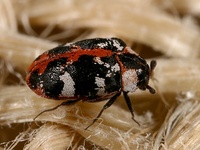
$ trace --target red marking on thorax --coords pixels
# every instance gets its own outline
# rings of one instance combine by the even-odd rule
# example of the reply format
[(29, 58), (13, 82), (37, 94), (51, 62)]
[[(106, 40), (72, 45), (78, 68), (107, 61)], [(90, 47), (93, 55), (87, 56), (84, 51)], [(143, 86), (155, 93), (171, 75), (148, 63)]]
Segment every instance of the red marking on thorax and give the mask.
[(124, 66), (122, 62), (120, 60), (118, 56), (116, 55), (115, 57), (117, 61), (119, 64), (121, 72), (120, 77), (121, 75), (120, 79), (121, 77), (121, 89), (124, 89), (124, 84), (122, 79), (122, 75), (123, 75), (126, 70), (127, 72), (127, 70)]

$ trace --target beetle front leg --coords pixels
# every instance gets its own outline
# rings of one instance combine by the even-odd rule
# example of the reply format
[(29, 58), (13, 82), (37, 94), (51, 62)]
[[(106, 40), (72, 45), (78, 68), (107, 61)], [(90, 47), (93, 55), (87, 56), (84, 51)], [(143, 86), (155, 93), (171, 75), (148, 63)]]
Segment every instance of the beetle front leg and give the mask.
[(137, 122), (134, 118), (134, 111), (132, 105), (132, 104), (128, 95), (128, 92), (123, 92), (124, 97), (127, 105), (132, 116), (132, 119), (140, 126), (139, 122)]
[(103, 107), (97, 116), (89, 126), (84, 129), (86, 130), (96, 122), (102, 114), (104, 110), (108, 108), (114, 103), (118, 96), (119, 97), (121, 93), (121, 92), (118, 93), (111, 98)]

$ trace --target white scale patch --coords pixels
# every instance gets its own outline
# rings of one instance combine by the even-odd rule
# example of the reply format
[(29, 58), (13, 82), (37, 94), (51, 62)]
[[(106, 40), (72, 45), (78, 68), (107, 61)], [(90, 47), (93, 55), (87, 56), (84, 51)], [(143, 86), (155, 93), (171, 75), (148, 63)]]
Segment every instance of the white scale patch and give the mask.
[(40, 87), (43, 88), (43, 81), (40, 81)]
[(40, 82), (40, 87), (43, 88), (43, 84), (41, 83)]
[(57, 67), (55, 68), (61, 71), (65, 70), (64, 69), (64, 66), (59, 66), (61, 67)]
[(102, 65), (103, 65), (107, 68), (111, 67), (110, 66), (110, 64), (103, 62), (100, 57), (94, 57), (94, 61), (99, 64)]
[(104, 65), (106, 68), (110, 68), (110, 64), (106, 63), (104, 63)]
[(115, 65), (111, 67), (111, 70), (115, 72), (120, 71), (120, 67), (118, 63), (115, 64)]
[(68, 72), (66, 72), (62, 75), (58, 77), (60, 77), (60, 81), (61, 79), (64, 83), (64, 86), (62, 91), (61, 94), (62, 96), (73, 97), (75, 94), (75, 90), (74, 86), (75, 84), (72, 78)]
[(140, 75), (142, 73), (142, 69), (139, 69), (137, 70)]
[(122, 46), (120, 46), (120, 44), (117, 40), (113, 40), (113, 46), (114, 46), (120, 51), (121, 51), (125, 48)]
[(94, 57), (94, 61), (101, 65), (105, 63), (104, 62), (100, 60), (102, 59), (99, 57)]
[(96, 77), (95, 78), (95, 84), (96, 84), (98, 88), (94, 88), (99, 91), (97, 91), (97, 96), (100, 96), (105, 95), (105, 85), (106, 87), (105, 83), (105, 79), (104, 78)]
[[(115, 64), (115, 65), (111, 67), (111, 71), (114, 72), (120, 71), (120, 67), (118, 63)], [(112, 75), (110, 71), (106, 74), (106, 77), (111, 77), (111, 75)]]
[(98, 43), (100, 44), (96, 44), (101, 48), (105, 48), (104, 47), (108, 46), (108, 43)]
[(136, 70), (131, 69), (129, 70), (124, 72), (122, 76), (123, 87), (123, 91), (130, 92), (134, 92), (137, 88), (137, 79), (138, 81), (137, 75), (135, 71)]

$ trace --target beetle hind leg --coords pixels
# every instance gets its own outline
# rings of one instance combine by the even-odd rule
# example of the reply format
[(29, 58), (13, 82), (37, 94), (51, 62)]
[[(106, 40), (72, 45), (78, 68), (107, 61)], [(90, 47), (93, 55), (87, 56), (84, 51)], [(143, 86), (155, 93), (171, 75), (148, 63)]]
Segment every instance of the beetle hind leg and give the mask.
[(41, 112), (36, 116), (35, 116), (33, 120), (35, 121), (37, 117), (38, 117), (42, 114), (46, 112), (52, 111), (58, 108), (63, 105), (72, 105), (79, 101), (81, 99), (76, 99), (78, 100), (74, 100), (63, 102), (60, 104), (52, 108), (45, 110)]
[(118, 97), (120, 96), (121, 92), (118, 93), (111, 98), (103, 107), (97, 116), (90, 125), (85, 128), (85, 130), (86, 130), (96, 122), (100, 117), (105, 109), (109, 108), (115, 101), (117, 98)]

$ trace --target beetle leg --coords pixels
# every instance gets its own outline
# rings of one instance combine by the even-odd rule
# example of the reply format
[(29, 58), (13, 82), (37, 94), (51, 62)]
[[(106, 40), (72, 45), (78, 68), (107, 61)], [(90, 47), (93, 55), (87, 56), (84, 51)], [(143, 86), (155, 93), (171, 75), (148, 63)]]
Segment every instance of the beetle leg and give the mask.
[(137, 122), (134, 118), (134, 111), (132, 105), (132, 104), (128, 95), (128, 92), (123, 92), (124, 97), (127, 105), (132, 116), (132, 119), (140, 126), (139, 122)]
[(118, 93), (111, 98), (103, 107), (97, 116), (89, 126), (84, 129), (86, 130), (96, 122), (102, 114), (104, 110), (108, 108), (114, 103), (118, 96), (119, 97), (121, 93), (121, 92)]
[(76, 99), (78, 100), (74, 100), (63, 102), (60, 104), (50, 109), (45, 110), (41, 112), (35, 117), (34, 118), (33, 120), (35, 121), (36, 118), (42, 114), (49, 111), (52, 111), (63, 105), (72, 105), (79, 101), (81, 99)]

